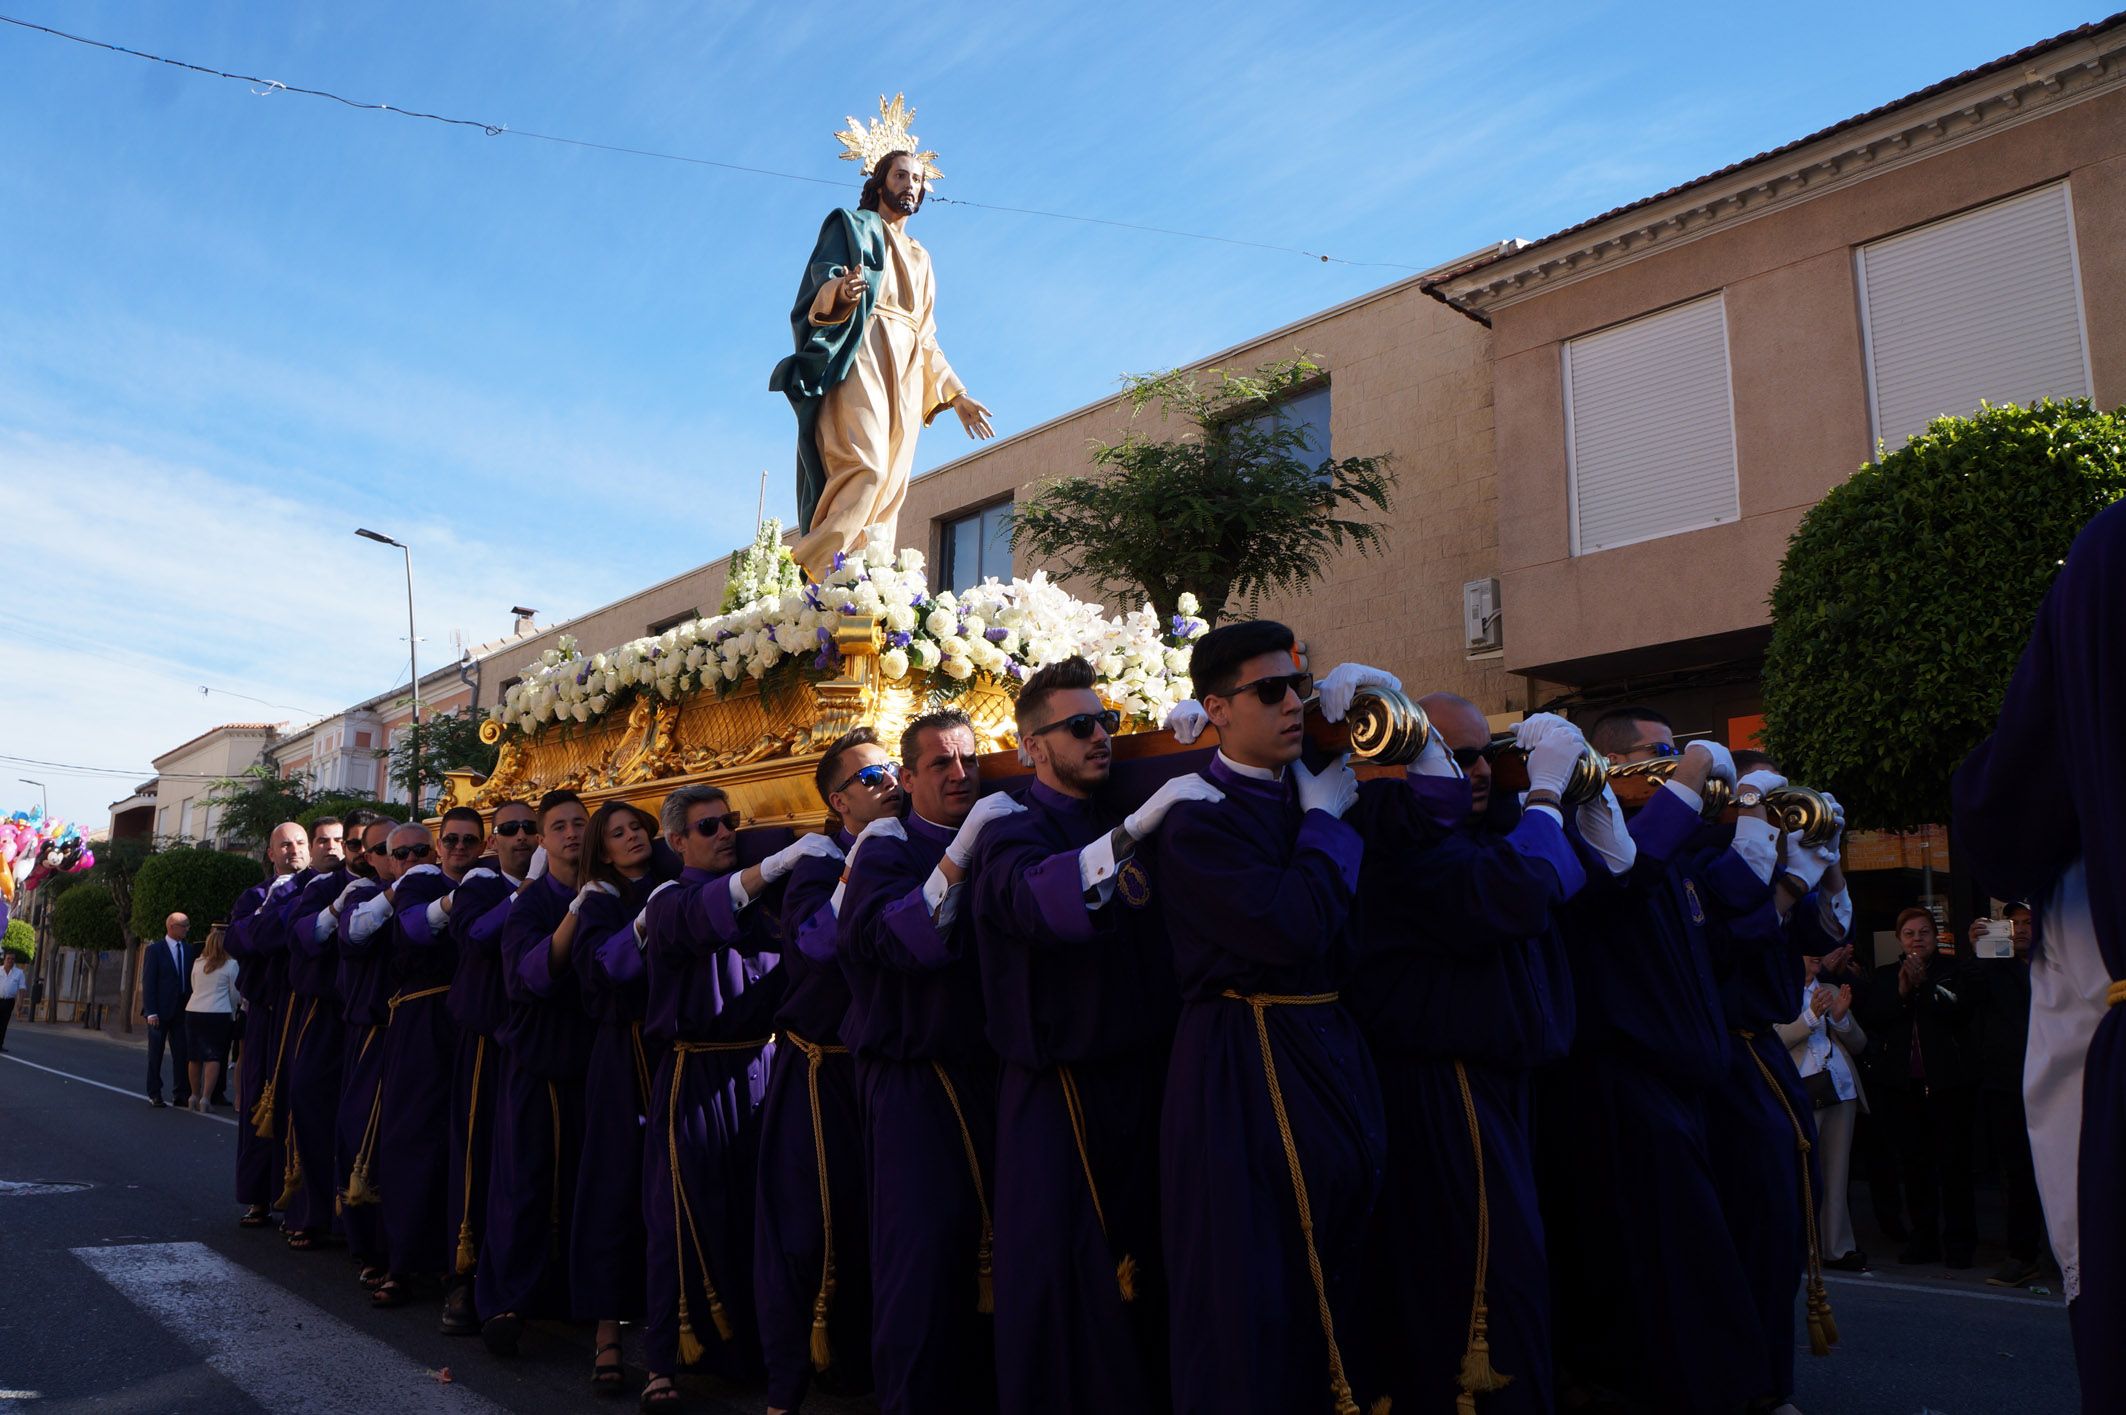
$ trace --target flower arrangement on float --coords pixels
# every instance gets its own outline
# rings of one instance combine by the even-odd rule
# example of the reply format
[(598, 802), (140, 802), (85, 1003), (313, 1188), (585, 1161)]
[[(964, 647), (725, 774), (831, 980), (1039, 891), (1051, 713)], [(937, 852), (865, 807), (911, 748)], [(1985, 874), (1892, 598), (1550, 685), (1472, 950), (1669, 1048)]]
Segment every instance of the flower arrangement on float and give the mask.
[(1177, 614), (1165, 620), (1149, 605), (1113, 617), (1048, 580), (1045, 573), (932, 594), (920, 552), (866, 547), (838, 557), (823, 582), (793, 588), (781, 586), (770, 571), (768, 592), (730, 612), (699, 618), (607, 650), (586, 653), (566, 634), (529, 665), (489, 714), (506, 728), (533, 734), (549, 723), (592, 723), (647, 692), (671, 702), (703, 691), (723, 692), (785, 674), (833, 675), (842, 671), (834, 633), (845, 617), (869, 616), (882, 633), (876, 671), (887, 684), (926, 674), (931, 691), (947, 697), (980, 675), (1017, 682), (1048, 663), (1079, 654), (1096, 665), (1103, 694), (1123, 715), (1157, 725), (1177, 701), (1190, 697), (1189, 664), (1192, 643), (1207, 630), (1193, 595), (1181, 596)]

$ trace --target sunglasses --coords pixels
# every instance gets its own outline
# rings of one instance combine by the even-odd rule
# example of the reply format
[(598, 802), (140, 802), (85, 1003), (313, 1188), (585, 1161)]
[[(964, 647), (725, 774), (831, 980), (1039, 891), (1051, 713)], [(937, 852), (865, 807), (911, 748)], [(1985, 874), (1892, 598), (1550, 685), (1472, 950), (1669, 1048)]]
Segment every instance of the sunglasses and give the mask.
[(440, 837), (440, 844), (446, 848), (455, 848), (469, 846), (476, 846), (482, 843), (483, 837), (478, 835), (447, 833)]
[(1495, 762), (1500, 754), (1508, 748), (1508, 743), (1488, 742), (1482, 746), (1451, 748), (1451, 754), (1456, 763), (1465, 773), (1479, 761)]
[(515, 820), (507, 822), (497, 822), (493, 827), (493, 834), (506, 838), (513, 837), (521, 833), (537, 834), (537, 823), (531, 820)]
[(737, 811), (723, 814), (711, 814), (696, 820), (691, 827), (692, 832), (704, 837), (712, 837), (722, 830), (728, 830), (734, 834), (741, 828), (742, 816)]
[(867, 787), (875, 789), (886, 783), (897, 782), (899, 767), (897, 763), (881, 762), (865, 766), (853, 773), (833, 789), (837, 792), (845, 791), (853, 784), (860, 783)]
[(431, 848), (426, 842), (402, 847), (391, 848), (388, 852), (393, 859), (401, 861), (417, 858), (427, 858), (431, 853)]
[(381, 842), (375, 845), (366, 847), (367, 854), (377, 856), (384, 856), (390, 854), (388, 843)]
[(1685, 749), (1671, 742), (1643, 742), (1633, 746), (1626, 751), (1625, 755), (1644, 751), (1649, 752), (1656, 758), (1677, 757), (1683, 755)]
[(1074, 714), (1026, 734), (1031, 738), (1067, 728), (1073, 738), (1081, 741), (1090, 739), (1096, 726), (1111, 736), (1117, 731), (1120, 721), (1120, 713), (1112, 708), (1095, 712)]
[(1295, 693), (1303, 703), (1314, 695), (1314, 677), (1309, 672), (1295, 672), (1288, 674), (1269, 676), (1236, 686), (1230, 690), (1212, 695), (1234, 699), (1252, 690), (1264, 706), (1276, 706), (1282, 703), (1288, 693)]

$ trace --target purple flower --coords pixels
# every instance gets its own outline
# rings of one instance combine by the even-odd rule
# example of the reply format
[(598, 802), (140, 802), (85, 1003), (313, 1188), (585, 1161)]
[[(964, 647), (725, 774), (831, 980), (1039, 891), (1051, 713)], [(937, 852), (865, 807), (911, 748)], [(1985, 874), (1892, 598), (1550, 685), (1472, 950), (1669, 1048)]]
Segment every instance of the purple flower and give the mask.
[(837, 551), (832, 558), (831, 567), (831, 571), (839, 571), (845, 564), (846, 556), (844, 552)]
[(771, 643), (780, 643), (776, 638), (776, 626), (771, 625), (766, 630), (766, 636)]
[(845, 615), (855, 615), (858, 611), (858, 607), (855, 601), (851, 600), (844, 603), (840, 608), (839, 612)]
[(1011, 631), (1007, 628), (999, 626), (988, 628), (983, 636), (991, 642), (1002, 643)]
[(906, 648), (912, 643), (913, 633), (905, 632), (889, 632), (886, 637), (889, 647)]
[(813, 668), (822, 670), (827, 669), (834, 652), (830, 647), (823, 647), (813, 660)]
[(575, 681), (579, 687), (587, 685), (590, 670), (586, 669), (579, 671)]
[(818, 642), (824, 646), (831, 644), (831, 636), (828, 629), (823, 626), (816, 629), (816, 637)]

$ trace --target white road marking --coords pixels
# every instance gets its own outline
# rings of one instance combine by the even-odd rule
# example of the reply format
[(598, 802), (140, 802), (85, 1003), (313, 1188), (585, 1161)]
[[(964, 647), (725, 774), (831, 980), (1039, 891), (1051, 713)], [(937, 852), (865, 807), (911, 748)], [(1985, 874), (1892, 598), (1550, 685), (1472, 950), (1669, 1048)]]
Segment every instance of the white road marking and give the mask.
[[(104, 1090), (146, 1104), (147, 1097), (143, 1094), (32, 1062), (8, 1053), (0, 1053), (0, 1057), (24, 1066)], [(202, 1118), (232, 1126), (238, 1124), (234, 1118), (222, 1116), (209, 1111)], [(201, 1115), (197, 1112), (180, 1111), (188, 1114)]]
[(207, 1365), (267, 1410), (374, 1414), (376, 1410), (501, 1415), (505, 1408), (461, 1386), (441, 1384), (432, 1372), (388, 1345), (199, 1244), (182, 1242), (75, 1248), (72, 1253), (138, 1307), (200, 1351)]
[(2013, 1295), (2006, 1291), (1981, 1291), (1952, 1286), (1914, 1282), (1868, 1276), (1845, 1276), (1826, 1273), (1823, 1280), (1829, 1286), (1868, 1290), (1894, 1290), (1965, 1299), (2033, 1306), (2064, 1308), (2063, 1302), (2056, 1298), (2029, 1293)]

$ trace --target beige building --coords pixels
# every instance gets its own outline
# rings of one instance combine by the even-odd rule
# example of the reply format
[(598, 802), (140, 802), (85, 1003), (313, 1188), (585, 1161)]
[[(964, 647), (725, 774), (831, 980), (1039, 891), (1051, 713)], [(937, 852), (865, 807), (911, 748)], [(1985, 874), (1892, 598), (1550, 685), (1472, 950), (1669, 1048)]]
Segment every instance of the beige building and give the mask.
[(113, 807), (111, 835), (136, 834), (137, 812), (145, 805), (153, 805), (152, 836), (159, 841), (187, 840), (220, 846), (240, 843), (223, 839), (219, 831), (219, 810), (209, 799), (217, 780), (237, 776), (262, 760), (280, 732), (278, 723), (233, 723), (215, 727), (153, 759), (156, 776), (127, 801)]
[[(272, 762), (281, 778), (305, 780), (314, 792), (360, 795), (397, 803), (406, 802), (407, 791), (389, 779), (389, 756), (410, 731), (413, 713), (412, 695), (394, 690), (288, 733), (274, 743)], [(482, 661), (470, 652), (459, 662), (422, 675), (420, 708), (423, 722), (443, 713), (462, 712), (472, 707)], [(424, 789), (424, 800), (433, 800), (435, 788)]]
[(1813, 503), (1884, 445), (1896, 447), (1933, 417), (2042, 396), (2093, 395), (2101, 407), (2126, 402), (2126, 24), (2083, 27), (1706, 177), (1452, 271), (1426, 288), (1492, 332), (1499, 554), (1507, 670), (1590, 708), (1632, 697), (1670, 707), (1680, 729), (1747, 736), (1761, 700), (1756, 682), (1769, 633), (1768, 600), (1789, 535)]

